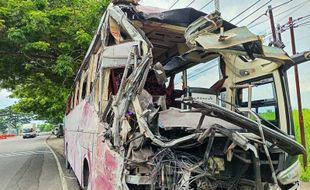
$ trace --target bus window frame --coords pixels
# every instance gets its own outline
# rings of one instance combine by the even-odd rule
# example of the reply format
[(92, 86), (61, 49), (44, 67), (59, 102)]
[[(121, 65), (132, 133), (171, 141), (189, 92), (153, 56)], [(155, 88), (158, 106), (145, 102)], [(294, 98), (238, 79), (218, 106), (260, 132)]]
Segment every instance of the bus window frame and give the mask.
[[(80, 82), (80, 89), (79, 96), (79, 100), (78, 104), (79, 103), (86, 98), (89, 94), (86, 93), (89, 93), (89, 89), (88, 91), (89, 85), (88, 74), (88, 70), (83, 70), (82, 77), (81, 75)], [(85, 94), (83, 98), (84, 87), (83, 89), (85, 83), (86, 81)]]
[[(275, 104), (273, 105), (275, 108), (275, 120), (267, 120), (272, 123), (279, 128), (281, 128), (280, 124), (281, 124), (280, 118), (281, 119), (279, 114), (280, 114), (278, 98), (276, 88), (275, 79), (273, 75), (271, 74), (267, 74), (269, 75), (259, 76), (261, 77), (252, 78), (248, 80), (236, 83), (236, 85), (241, 85), (254, 83), (263, 80), (268, 79), (272, 79), (272, 81), (271, 82), (267, 82), (263, 84), (260, 85), (262, 85), (271, 83), (272, 85), (273, 93)], [(242, 90), (246, 88), (238, 88), (235, 93), (236, 101), (237, 102), (235, 102), (238, 107), (247, 107), (248, 103), (249, 102), (242, 102), (242, 96), (241, 98), (242, 92)], [(257, 102), (259, 101), (252, 101), (252, 104)], [(256, 108), (259, 109), (259, 108), (260, 107)], [(259, 86), (258, 84), (257, 86)], [(261, 107), (263, 107), (262, 105)]]

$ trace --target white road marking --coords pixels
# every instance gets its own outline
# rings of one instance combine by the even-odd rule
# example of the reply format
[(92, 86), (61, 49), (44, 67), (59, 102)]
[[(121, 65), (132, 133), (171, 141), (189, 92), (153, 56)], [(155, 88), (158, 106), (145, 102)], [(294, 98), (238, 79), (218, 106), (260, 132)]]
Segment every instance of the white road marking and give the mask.
[(20, 156), (28, 156), (32, 155), (45, 154), (51, 154), (51, 152), (49, 151), (23, 151), (21, 152), (16, 152), (2, 153), (0, 154), (0, 158), (6, 158)]
[(51, 147), (48, 145), (47, 140), (49, 137), (45, 139), (45, 143), (48, 148), (49, 148), (55, 159), (57, 164), (58, 170), (59, 172), (62, 185), (62, 189), (64, 190), (68, 190), (68, 187), (67, 182), (66, 182), (64, 173), (61, 167), (61, 165), (57, 156)]

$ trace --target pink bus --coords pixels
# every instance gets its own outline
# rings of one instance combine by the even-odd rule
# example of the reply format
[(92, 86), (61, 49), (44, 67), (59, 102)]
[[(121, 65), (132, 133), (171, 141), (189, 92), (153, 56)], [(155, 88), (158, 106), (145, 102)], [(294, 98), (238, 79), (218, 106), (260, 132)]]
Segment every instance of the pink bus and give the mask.
[(65, 151), (67, 167), (73, 170), (82, 188), (96, 190), (146, 190), (173, 189), (242, 189), (246, 190), (263, 189), (298, 189), (300, 173), (298, 154), (305, 154), (305, 149), (295, 140), (286, 74), (287, 69), (308, 59), (309, 53), (289, 57), (281, 48), (262, 46), (261, 38), (251, 32), (245, 27), (238, 27), (222, 19), (217, 11), (209, 15), (191, 8), (187, 8), (167, 11), (138, 5), (134, 0), (115, 0), (108, 7), (102, 18), (97, 32), (77, 75), (68, 100), (65, 119)]

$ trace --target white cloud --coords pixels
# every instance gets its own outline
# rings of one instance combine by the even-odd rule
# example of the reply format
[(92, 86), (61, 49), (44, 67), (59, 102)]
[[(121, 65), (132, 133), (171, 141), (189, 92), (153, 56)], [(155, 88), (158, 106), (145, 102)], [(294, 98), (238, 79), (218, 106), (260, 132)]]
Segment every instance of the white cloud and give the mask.
[(10, 94), (11, 93), (6, 90), (0, 90), (0, 109), (3, 108), (4, 108), (13, 104), (16, 102), (16, 99), (13, 99), (8, 97)]

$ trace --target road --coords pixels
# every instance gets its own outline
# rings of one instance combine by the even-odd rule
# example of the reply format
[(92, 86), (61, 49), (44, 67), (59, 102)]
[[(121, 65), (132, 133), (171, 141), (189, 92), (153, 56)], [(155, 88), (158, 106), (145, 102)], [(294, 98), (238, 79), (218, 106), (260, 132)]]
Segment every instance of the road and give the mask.
[(44, 140), (49, 136), (45, 135), (46, 136), (39, 136), (35, 138), (26, 139), (22, 139), (21, 137), (10, 138), (5, 140), (0, 140), (0, 190), (62, 190), (61, 182), (55, 158), (46, 145)]

